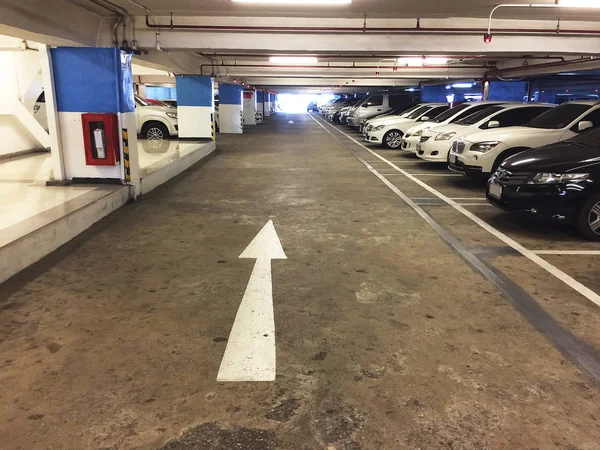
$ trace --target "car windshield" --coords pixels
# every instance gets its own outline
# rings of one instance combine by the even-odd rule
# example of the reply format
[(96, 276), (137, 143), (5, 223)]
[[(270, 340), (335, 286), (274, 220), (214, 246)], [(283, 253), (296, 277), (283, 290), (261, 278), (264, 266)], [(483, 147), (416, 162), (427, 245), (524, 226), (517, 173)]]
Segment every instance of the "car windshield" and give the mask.
[(596, 148), (600, 150), (600, 128), (594, 128), (584, 132), (580, 134), (575, 137), (568, 140), (570, 142), (575, 142), (591, 146)]
[(414, 105), (407, 109), (403, 108), (399, 108), (395, 114), (403, 117), (407, 117), (413, 112), (422, 107), (422, 105), (418, 104)]
[(459, 105), (444, 112), (429, 121), (436, 123), (440, 123), (452, 118), (453, 117), (473, 105), (469, 103), (464, 103)]
[(576, 119), (592, 107), (591, 105), (572, 103), (568, 103), (552, 109), (540, 115), (524, 126), (533, 128), (550, 129), (559, 129), (564, 128), (571, 124)]
[(493, 107), (487, 108), (483, 110), (476, 113), (472, 114), (461, 120), (456, 122), (456, 124), (463, 125), (471, 125), (475, 124), (504, 109), (504, 106), (495, 106)]
[(135, 98), (135, 100), (139, 105), (144, 106), (150, 106), (148, 102), (145, 101), (145, 100), (140, 97), (136, 95)]
[(416, 119), (423, 115), (424, 114), (432, 108), (431, 106), (421, 106), (421, 107), (417, 109), (406, 117), (407, 118), (413, 120), (411, 119)]

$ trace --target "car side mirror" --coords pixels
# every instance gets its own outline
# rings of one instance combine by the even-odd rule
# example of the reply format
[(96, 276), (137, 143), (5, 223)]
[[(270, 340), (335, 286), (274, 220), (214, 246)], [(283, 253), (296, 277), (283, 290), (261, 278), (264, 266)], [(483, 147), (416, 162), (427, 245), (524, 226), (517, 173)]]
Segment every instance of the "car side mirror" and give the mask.
[(581, 132), (588, 129), (593, 128), (594, 126), (593, 122), (589, 121), (580, 121), (578, 125), (578, 131)]
[(427, 116), (423, 116), (418, 120), (423, 121), (428, 121), (429, 119), (429, 117)]
[(498, 121), (489, 121), (488, 124), (487, 128), (489, 129), (496, 128), (500, 127), (500, 122)]
[(371, 105), (368, 104), (363, 104), (362, 107), (364, 108), (366, 108)]

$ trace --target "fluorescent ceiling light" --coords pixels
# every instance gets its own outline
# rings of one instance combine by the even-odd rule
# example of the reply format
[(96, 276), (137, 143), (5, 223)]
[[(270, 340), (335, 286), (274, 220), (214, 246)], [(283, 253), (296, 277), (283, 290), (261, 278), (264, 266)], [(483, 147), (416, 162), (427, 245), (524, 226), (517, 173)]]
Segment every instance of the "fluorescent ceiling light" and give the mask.
[(562, 7), (585, 8), (593, 8), (597, 9), (600, 8), (600, 2), (597, 0), (559, 0), (558, 6)]
[(420, 58), (399, 58), (397, 62), (399, 66), (420, 67), (426, 65), (446, 65), (449, 59), (445, 58), (436, 58), (434, 57)]
[(269, 59), (270, 63), (291, 64), (303, 64), (318, 63), (318, 57), (288, 56), (274, 56)]
[(474, 86), (474, 83), (470, 82), (472, 83), (456, 83), (451, 86), (454, 88), (470, 88)]
[(312, 6), (317, 5), (321, 5), (325, 6), (330, 5), (342, 5), (351, 4), (353, 0), (230, 0), (237, 3), (262, 4), (266, 4), (289, 5), (308, 5)]

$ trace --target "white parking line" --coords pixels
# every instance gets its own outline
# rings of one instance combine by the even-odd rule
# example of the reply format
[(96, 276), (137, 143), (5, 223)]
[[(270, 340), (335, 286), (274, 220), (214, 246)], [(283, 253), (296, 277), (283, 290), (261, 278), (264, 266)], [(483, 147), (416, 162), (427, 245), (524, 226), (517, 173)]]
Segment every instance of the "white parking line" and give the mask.
[(526, 248), (505, 234), (495, 228), (451, 199), (409, 173), (389, 161), (342, 131), (334, 128), (337, 131), (379, 159), (386, 162), (391, 167), (431, 193), (450, 205), (494, 236), (560, 280), (598, 306), (600, 306), (600, 296), (595, 292), (562, 271), (539, 256), (533, 251)]
[(533, 252), (538, 255), (580, 255), (589, 256), (600, 255), (600, 250), (537, 250)]

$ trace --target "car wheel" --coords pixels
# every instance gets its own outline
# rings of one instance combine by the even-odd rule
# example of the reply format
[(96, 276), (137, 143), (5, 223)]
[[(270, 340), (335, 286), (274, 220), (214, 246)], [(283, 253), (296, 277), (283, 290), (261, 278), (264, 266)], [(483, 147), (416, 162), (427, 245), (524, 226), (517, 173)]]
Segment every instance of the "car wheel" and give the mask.
[(159, 140), (168, 139), (170, 136), (168, 129), (165, 125), (159, 122), (152, 122), (145, 125), (142, 133), (142, 137), (148, 140)]
[(583, 236), (590, 240), (600, 241), (600, 194), (595, 194), (584, 204), (579, 213), (579, 216), (577, 222), (577, 228)]
[(384, 135), (383, 142), (386, 147), (391, 149), (395, 149), (400, 148), (403, 136), (402, 132), (395, 130), (390, 130)]

